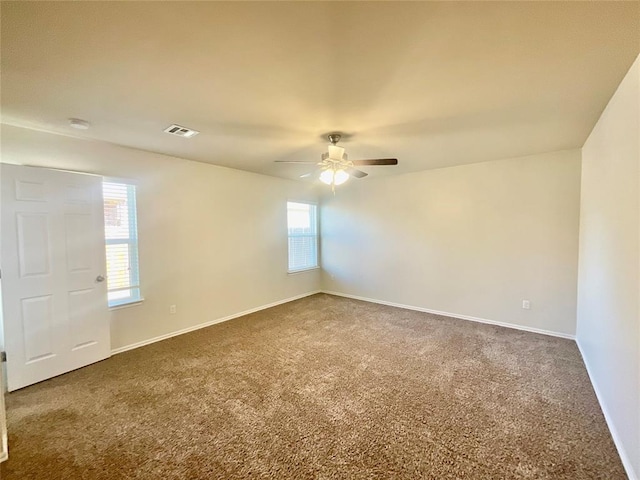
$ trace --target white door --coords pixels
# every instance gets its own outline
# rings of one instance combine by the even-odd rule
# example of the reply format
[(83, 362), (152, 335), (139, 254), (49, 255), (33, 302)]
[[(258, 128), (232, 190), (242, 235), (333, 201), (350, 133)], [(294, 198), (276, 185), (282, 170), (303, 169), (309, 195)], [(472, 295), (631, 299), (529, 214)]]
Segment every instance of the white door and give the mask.
[(4, 337), (7, 356), (7, 382), (9, 392), (106, 358), (110, 356), (110, 335), (105, 274), (105, 244), (101, 177), (46, 169), (2, 164), (1, 169), (1, 226), (2, 236), (1, 255)]

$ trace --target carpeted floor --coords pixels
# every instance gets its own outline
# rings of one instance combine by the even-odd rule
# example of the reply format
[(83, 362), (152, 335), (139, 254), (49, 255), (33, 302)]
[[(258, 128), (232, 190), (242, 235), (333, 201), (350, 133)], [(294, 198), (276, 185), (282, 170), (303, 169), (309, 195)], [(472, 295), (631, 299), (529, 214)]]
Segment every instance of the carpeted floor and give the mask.
[(105, 361), (7, 395), (10, 459), (0, 467), (1, 480), (96, 479), (345, 478), (514, 479), (621, 479), (626, 478), (576, 346), (572, 341), (319, 294), (122, 354)]

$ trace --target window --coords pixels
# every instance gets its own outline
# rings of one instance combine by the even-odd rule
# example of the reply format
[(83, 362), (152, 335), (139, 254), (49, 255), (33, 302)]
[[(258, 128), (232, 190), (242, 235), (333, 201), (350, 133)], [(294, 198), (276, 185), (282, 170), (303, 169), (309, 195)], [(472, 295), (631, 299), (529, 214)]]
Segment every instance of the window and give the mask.
[(319, 267), (318, 266), (318, 246), (317, 223), (317, 206), (313, 204), (288, 202), (287, 207), (288, 235), (288, 272), (295, 272)]
[(136, 190), (134, 185), (111, 182), (103, 182), (103, 189), (107, 269), (108, 299), (109, 307), (117, 306), (141, 301), (138, 258), (137, 220), (136, 215)]

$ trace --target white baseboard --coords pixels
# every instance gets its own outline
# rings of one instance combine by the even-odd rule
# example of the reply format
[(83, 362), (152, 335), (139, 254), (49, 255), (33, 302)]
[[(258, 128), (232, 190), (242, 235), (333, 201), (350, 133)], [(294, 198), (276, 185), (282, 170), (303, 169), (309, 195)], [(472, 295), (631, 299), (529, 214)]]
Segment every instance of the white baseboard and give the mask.
[(568, 334), (514, 324), (464, 315), (434, 310), (415, 306), (396, 303), (364, 297), (339, 292), (329, 291), (323, 291), (322, 293), (344, 297), (374, 303), (395, 307), (439, 315), (493, 325), (546, 335), (568, 339), (575, 340), (575, 335)]
[(385, 301), (338, 292), (330, 291), (317, 290), (274, 302), (210, 321), (131, 344), (111, 350), (111, 354), (114, 355), (193, 331), (230, 320), (262, 310), (286, 303), (319, 293), (322, 293), (401, 308), (429, 313), (504, 327), (575, 340), (575, 336), (567, 334), (529, 327), (464, 315), (457, 314), (408, 305)]
[(114, 355), (170, 338), (230, 320), (262, 310), (286, 303), (322, 292), (317, 290), (274, 302), (237, 313), (193, 326), (189, 327), (135, 343), (114, 349), (111, 350), (111, 354)]
[(613, 440), (624, 467), (629, 478), (629, 480), (640, 480), (634, 469), (631, 460), (622, 442), (608, 410), (604, 402), (604, 398), (601, 393), (588, 360), (584, 352), (578, 339), (576, 339), (576, 343), (580, 352), (592, 385), (594, 390)]

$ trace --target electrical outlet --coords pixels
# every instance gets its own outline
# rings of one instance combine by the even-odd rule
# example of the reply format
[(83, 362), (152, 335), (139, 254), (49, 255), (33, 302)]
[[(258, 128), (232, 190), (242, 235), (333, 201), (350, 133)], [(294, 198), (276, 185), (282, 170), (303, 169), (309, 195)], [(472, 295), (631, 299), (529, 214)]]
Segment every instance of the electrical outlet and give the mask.
[(523, 300), (522, 303), (522, 308), (525, 309), (529, 309), (531, 308), (529, 300)]
[(177, 306), (175, 305), (170, 305), (169, 310), (170, 314), (176, 314), (177, 310)]

